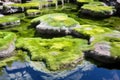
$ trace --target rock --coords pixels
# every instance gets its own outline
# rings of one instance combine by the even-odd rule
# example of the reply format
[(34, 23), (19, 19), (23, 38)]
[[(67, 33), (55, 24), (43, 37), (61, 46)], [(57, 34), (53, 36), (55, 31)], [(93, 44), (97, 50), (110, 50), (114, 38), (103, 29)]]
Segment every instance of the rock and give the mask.
[(21, 7), (10, 6), (14, 4), (13, 2), (1, 2), (4, 4), (0, 5), (0, 13), (3, 14), (10, 14), (22, 12), (25, 10)]
[(109, 33), (100, 35), (96, 37), (94, 42), (92, 43), (91, 44), (92, 48), (85, 53), (85, 56), (88, 57), (89, 57), (98, 61), (109, 64), (116, 63), (120, 62), (120, 53), (119, 55), (120, 49), (120, 32), (116, 32), (112, 33)]
[(107, 33), (113, 31), (111, 29), (104, 27), (93, 25), (82, 25), (79, 27), (74, 27), (71, 32), (71, 34), (75, 36), (80, 38), (84, 38), (90, 41), (91, 43), (92, 37), (94, 37), (96, 35)]
[(29, 17), (35, 17), (39, 15), (40, 14), (40, 10), (34, 9), (29, 9), (27, 10), (25, 15)]
[(32, 20), (32, 23), (35, 23), (39, 21), (41, 23), (37, 25), (36, 28), (37, 32), (39, 33), (46, 34), (50, 34), (48, 35), (52, 34), (56, 34), (55, 35), (59, 34), (62, 35), (66, 35), (71, 33), (71, 30), (72, 28), (80, 26), (79, 24), (80, 23), (74, 20), (75, 19), (69, 18), (66, 14), (60, 13), (53, 13), (55, 14), (50, 14), (44, 15), (40, 17), (36, 18)]
[(1, 14), (0, 13), (0, 17), (3, 17), (5, 15)]
[(21, 24), (20, 23), (20, 19), (16, 17), (12, 16), (5, 16), (1, 18), (0, 19), (0, 26), (2, 27), (9, 26), (13, 26)]
[(77, 0), (77, 9), (79, 10), (81, 7), (82, 6), (85, 4), (87, 4), (94, 1), (95, 0)]
[(88, 15), (88, 16), (101, 18), (106, 17), (112, 16), (115, 12), (115, 9), (113, 7), (105, 5), (104, 3), (100, 2), (91, 2), (91, 3), (83, 5), (80, 10), (80, 13), (84, 15)]
[(15, 34), (8, 32), (0, 32), (0, 41), (1, 39), (0, 46), (0, 58), (5, 58), (11, 56), (13, 51), (15, 50), (15, 41), (16, 37)]
[(4, 7), (1, 12), (3, 14), (10, 14), (17, 13), (24, 12), (24, 8), (20, 7), (16, 7), (4, 6)]
[(15, 45), (14, 41), (10, 43), (8, 48), (3, 50), (0, 50), (0, 58), (5, 58), (10, 56), (14, 54), (11, 53), (15, 50)]

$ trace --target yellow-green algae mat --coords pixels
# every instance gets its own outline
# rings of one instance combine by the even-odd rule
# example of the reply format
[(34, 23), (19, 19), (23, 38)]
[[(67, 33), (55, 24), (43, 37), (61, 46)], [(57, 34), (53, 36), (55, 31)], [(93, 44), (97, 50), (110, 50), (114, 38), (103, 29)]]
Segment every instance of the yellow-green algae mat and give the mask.
[[(22, 38), (18, 40), (17, 41), (17, 45), (16, 43), (17, 48), (22, 48), (28, 50), (31, 56), (31, 60), (36, 61), (43, 61), (48, 69), (51, 70), (58, 70), (70, 67), (72, 64), (75, 65), (80, 62), (82, 61), (83, 57), (83, 53), (82, 51), (86, 48), (87, 44), (87, 41), (82, 39), (78, 39), (66, 38), (57, 38), (49, 39), (33, 38)], [(70, 66), (67, 66), (68, 65)]]

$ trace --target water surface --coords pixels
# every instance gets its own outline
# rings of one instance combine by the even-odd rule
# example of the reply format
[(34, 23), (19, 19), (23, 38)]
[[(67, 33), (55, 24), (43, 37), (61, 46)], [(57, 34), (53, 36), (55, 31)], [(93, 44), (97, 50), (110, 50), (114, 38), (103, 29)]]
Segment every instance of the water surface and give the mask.
[(14, 63), (10, 66), (7, 66), (3, 68), (2, 68), (0, 76), (0, 80), (120, 80), (120, 70), (114, 70), (116, 69), (111, 70), (104, 68), (100, 68), (93, 64), (87, 61), (84, 61), (83, 64), (78, 66), (72, 70), (68, 70), (60, 72), (53, 74), (47, 73), (40, 71), (36, 70), (28, 65), (30, 64), (26, 62), (15, 61), (17, 62), (12, 62)]

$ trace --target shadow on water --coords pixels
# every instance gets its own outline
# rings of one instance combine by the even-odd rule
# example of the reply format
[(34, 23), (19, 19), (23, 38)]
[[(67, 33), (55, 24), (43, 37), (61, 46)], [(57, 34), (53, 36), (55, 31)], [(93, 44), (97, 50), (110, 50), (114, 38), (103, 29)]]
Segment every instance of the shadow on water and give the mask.
[(98, 61), (97, 60), (86, 57), (86, 60), (89, 61), (94, 64), (99, 68), (103, 68), (110, 69), (110, 70), (115, 69), (120, 70), (120, 63), (119, 65), (120, 61), (119, 60), (113, 63), (106, 63)]

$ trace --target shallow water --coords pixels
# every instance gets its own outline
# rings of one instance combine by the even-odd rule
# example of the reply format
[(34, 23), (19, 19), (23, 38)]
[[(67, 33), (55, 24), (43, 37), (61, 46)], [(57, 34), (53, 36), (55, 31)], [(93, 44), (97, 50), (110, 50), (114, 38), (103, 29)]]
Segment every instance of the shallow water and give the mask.
[(46, 73), (39, 71), (38, 71), (28, 65), (30, 64), (26, 62), (15, 61), (17, 62), (12, 62), (14, 63), (10, 66), (12, 67), (9, 67), (7, 66), (2, 69), (0, 76), (0, 80), (120, 80), (120, 70), (111, 70), (103, 68), (99, 68), (95, 65), (89, 62), (85, 61), (84, 61), (82, 65), (77, 66), (75, 69), (71, 70), (63, 71), (64, 72), (59, 72), (54, 74)]

